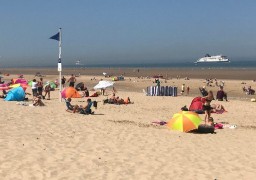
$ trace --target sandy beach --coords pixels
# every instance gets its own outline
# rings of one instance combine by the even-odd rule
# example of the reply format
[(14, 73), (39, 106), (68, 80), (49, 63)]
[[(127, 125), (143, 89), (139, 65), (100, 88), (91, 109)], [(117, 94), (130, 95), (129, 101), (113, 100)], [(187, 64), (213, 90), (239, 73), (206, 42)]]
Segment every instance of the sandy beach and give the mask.
[[(250, 101), (256, 95), (246, 95), (242, 90), (242, 86), (250, 86), (256, 90), (256, 82), (252, 81), (255, 76), (255, 71), (251, 70), (206, 70), (201, 72), (190, 70), (161, 70), (161, 74), (158, 69), (151, 70), (143, 69), (138, 72), (133, 69), (115, 69), (115, 71), (107, 72), (115, 75), (125, 74), (125, 81), (116, 81), (114, 86), (118, 96), (124, 98), (129, 96), (133, 104), (124, 105), (102, 104), (103, 100), (112, 95), (112, 88), (106, 89), (106, 95), (92, 98), (98, 102), (98, 108), (93, 110), (96, 115), (85, 115), (66, 112), (65, 102), (59, 102), (58, 89), (51, 92), (51, 100), (43, 100), (46, 106), (38, 107), (18, 105), (15, 101), (7, 102), (0, 99), (0, 146), (1, 150), (0, 163), (0, 178), (5, 179), (121, 179), (216, 179), (254, 179), (256, 175), (256, 121), (254, 116), (255, 102)], [(221, 114), (212, 113), (215, 122), (222, 122), (237, 125), (235, 129), (226, 128), (217, 130), (215, 134), (202, 134), (186, 133), (170, 130), (165, 126), (155, 125), (152, 121), (168, 121), (185, 105), (189, 106), (194, 97), (201, 96), (198, 87), (206, 86), (205, 78), (214, 78), (225, 82), (225, 90), (228, 94), (229, 101), (220, 102), (215, 100), (211, 103), (218, 103), (223, 105), (227, 111)], [(169, 77), (165, 80), (161, 79), (161, 85), (172, 86), (177, 86), (179, 93), (182, 83), (190, 87), (190, 94), (176, 97), (166, 96), (145, 96), (142, 90), (149, 86), (154, 86), (154, 78), (145, 78), (154, 74), (160, 74)], [(30, 80), (34, 78), (34, 74), (39, 71), (44, 75), (44, 82), (58, 79), (58, 74), (54, 70), (32, 69), (0, 69), (3, 74), (10, 72), (10, 76), (4, 76), (3, 80), (8, 81), (13, 78), (17, 78), (17, 74), (24, 74), (24, 78)], [(93, 88), (100, 79), (111, 80), (100, 74), (108, 69), (87, 69), (80, 72), (77, 82), (83, 82), (90, 90), (90, 94), (94, 93)], [(86, 103), (86, 98), (72, 99), (72, 104), (82, 105)], [(78, 74), (76, 70), (71, 69), (63, 72), (67, 79), (71, 73)], [(213, 85), (205, 87), (216, 95), (218, 88)], [(33, 96), (28, 96), (30, 105)], [(26, 91), (31, 93), (30, 86)], [(200, 114), (200, 118), (204, 119), (204, 115)], [(189, 80), (183, 79), (189, 76)], [(94, 76), (96, 80), (91, 80)], [(175, 78), (179, 75), (180, 79)]]

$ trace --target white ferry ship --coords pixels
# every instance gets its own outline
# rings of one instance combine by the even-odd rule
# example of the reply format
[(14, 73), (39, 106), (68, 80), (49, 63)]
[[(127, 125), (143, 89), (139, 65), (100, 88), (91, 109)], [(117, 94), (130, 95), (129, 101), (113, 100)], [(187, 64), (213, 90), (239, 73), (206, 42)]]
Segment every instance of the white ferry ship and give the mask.
[(205, 57), (199, 59), (194, 63), (204, 63), (219, 62), (230, 62), (230, 60), (225, 56), (221, 55), (211, 56), (208, 54), (206, 54)]
[(82, 65), (80, 60), (77, 60), (75, 63), (75, 65), (79, 66), (83, 65), (83, 63)]

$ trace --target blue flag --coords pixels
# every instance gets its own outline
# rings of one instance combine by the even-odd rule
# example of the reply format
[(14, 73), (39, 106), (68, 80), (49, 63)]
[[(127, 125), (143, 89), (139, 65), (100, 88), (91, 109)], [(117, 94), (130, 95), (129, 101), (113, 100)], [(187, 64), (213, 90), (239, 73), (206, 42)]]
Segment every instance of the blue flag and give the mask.
[(52, 39), (59, 41), (60, 39), (60, 33), (58, 31), (58, 33), (54, 35), (51, 37), (49, 38)]

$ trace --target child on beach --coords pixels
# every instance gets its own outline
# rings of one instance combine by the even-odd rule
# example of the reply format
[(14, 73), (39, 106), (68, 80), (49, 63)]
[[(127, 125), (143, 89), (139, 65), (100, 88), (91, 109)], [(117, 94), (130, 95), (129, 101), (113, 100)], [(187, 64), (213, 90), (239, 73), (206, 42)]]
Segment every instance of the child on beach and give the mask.
[(42, 100), (42, 96), (41, 95), (37, 95), (33, 100), (33, 106), (43, 106), (46, 105), (42, 102), (41, 98)]

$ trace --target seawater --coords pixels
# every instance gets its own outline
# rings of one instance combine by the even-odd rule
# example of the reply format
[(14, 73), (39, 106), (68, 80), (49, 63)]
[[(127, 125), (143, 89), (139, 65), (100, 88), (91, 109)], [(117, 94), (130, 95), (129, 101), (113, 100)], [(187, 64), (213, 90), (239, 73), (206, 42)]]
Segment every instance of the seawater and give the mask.
[[(187, 68), (191, 69), (198, 68), (206, 68), (227, 69), (256, 69), (256, 60), (254, 61), (232, 61), (228, 63), (222, 62), (224, 63), (198, 63), (196, 64), (190, 61), (191, 62), (181, 62), (161, 63), (146, 63), (126, 64), (117, 63), (115, 64), (96, 64), (78, 65), (74, 65), (66, 64), (65, 61), (62, 64), (63, 68)], [(18, 67), (21, 68), (56, 68), (57, 64), (58, 63), (48, 66), (30, 66)], [(15, 67), (11, 67), (9, 68), (13, 68)], [(7, 68), (9, 67), (4, 67)]]
[(135, 64), (104, 64), (96, 65), (90, 64), (92, 65), (82, 66), (68, 65), (65, 67), (70, 68), (78, 67), (85, 68), (104, 68), (108, 67), (113, 68), (209, 68), (226, 69), (224, 68), (233, 69), (239, 69), (243, 68), (245, 69), (252, 68), (256, 68), (256, 61), (233, 61), (235, 62), (223, 63), (197, 63), (197, 64), (189, 62), (182, 62), (162, 63), (153, 63), (149, 64), (145, 63)]

